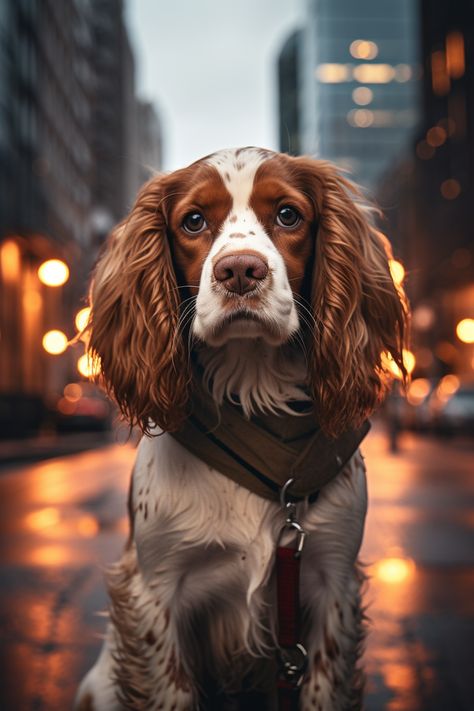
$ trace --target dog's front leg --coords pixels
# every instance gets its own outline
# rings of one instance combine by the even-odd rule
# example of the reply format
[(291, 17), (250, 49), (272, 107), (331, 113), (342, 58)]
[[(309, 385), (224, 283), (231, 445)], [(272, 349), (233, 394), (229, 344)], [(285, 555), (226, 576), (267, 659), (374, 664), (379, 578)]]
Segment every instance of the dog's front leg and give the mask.
[(304, 641), (308, 652), (309, 664), (306, 682), (302, 687), (301, 708), (305, 711), (348, 711), (362, 708), (363, 675), (358, 666), (364, 634), (364, 619), (361, 609), (361, 587), (364, 577), (356, 562), (362, 539), (366, 509), (366, 485), (364, 461), (357, 453), (338, 477), (323, 489), (317, 501), (308, 511), (304, 524), (308, 534), (303, 551), (301, 574), (301, 594), (306, 623)]
[(356, 711), (362, 709), (362, 696), (364, 681), (363, 673), (357, 663), (360, 656), (364, 635), (363, 615), (360, 604), (360, 586), (363, 578), (356, 569), (343, 595), (334, 595), (329, 590), (320, 603), (310, 626), (308, 638), (308, 658), (309, 664), (307, 676), (302, 688), (300, 708), (304, 711)]
[(131, 545), (125, 552), (122, 558), (108, 573), (108, 584), (110, 596), (110, 620), (105, 641), (99, 658), (82, 683), (76, 699), (75, 711), (122, 711), (129, 710), (192, 711), (197, 708), (195, 688), (181, 662), (181, 656), (168, 607), (164, 603), (158, 587), (145, 582), (138, 566), (135, 547)]

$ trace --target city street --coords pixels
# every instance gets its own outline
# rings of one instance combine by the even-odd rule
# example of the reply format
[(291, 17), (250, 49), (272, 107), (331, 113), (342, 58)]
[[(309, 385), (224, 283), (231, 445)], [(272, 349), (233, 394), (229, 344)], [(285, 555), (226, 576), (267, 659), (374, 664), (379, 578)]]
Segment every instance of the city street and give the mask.
[[(472, 475), (473, 441), (453, 439), (445, 442), (410, 434), (401, 435), (399, 454), (389, 454), (384, 431), (377, 425), (363, 447), (369, 471), (370, 506), (362, 555), (370, 580), (366, 594), (370, 631), (365, 662), (368, 678), (367, 711), (466, 711), (471, 708), (474, 626), (474, 481)], [(126, 500), (129, 477), (135, 453), (132, 445), (118, 445), (5, 470), (0, 474), (1, 558), (1, 638), (0, 709), (7, 711), (39, 710), (68, 711), (78, 682), (96, 656), (105, 623), (106, 596), (102, 579), (102, 568), (118, 556), (127, 532)]]

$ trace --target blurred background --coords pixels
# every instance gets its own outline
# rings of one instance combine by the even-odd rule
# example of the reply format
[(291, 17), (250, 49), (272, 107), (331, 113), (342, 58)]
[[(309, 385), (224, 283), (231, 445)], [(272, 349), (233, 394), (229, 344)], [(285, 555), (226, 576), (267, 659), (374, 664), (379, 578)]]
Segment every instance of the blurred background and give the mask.
[(404, 356), (413, 380), (405, 395), (396, 384), (365, 445), (371, 502), (363, 553), (371, 579), (367, 600), (373, 623), (367, 648), (368, 710), (411, 711), (472, 708), (474, 527), (474, 254), (472, 206), (474, 202), (474, 4), (469, 0), (240, 0), (174, 0), (0, 0), (0, 519), (1, 523), (0, 648), (6, 659), (0, 670), (1, 709), (69, 709), (77, 681), (96, 656), (104, 623), (94, 615), (107, 604), (99, 567), (116, 558), (126, 536), (125, 498), (135, 445), (101, 391), (89, 380), (91, 373), (80, 339), (67, 346), (87, 320), (87, 282), (97, 254), (109, 230), (127, 213), (141, 184), (155, 171), (176, 169), (222, 147), (257, 145), (294, 154), (308, 154), (335, 161), (383, 210), (380, 226), (394, 247), (393, 279), (405, 286), (413, 307), (412, 347)]

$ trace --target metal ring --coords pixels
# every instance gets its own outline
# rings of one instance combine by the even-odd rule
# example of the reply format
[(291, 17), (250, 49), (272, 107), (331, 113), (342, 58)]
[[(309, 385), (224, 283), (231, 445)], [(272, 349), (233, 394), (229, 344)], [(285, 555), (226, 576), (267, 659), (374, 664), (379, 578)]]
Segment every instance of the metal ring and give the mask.
[(285, 508), (288, 503), (290, 503), (286, 501), (287, 490), (291, 485), (295, 481), (294, 478), (291, 478), (286, 481), (286, 483), (281, 487), (280, 492), (280, 503), (282, 508)]

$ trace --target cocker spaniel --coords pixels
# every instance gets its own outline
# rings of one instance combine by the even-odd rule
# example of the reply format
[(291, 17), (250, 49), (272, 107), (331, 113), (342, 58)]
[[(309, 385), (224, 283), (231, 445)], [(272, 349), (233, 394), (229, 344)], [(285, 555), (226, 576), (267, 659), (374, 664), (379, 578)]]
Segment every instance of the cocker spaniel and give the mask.
[[(143, 430), (132, 478), (129, 503), (130, 535), (121, 560), (109, 571), (110, 621), (101, 655), (80, 686), (75, 708), (108, 711), (123, 709), (297, 709), (327, 711), (361, 708), (363, 676), (358, 660), (364, 631), (360, 589), (363, 578), (357, 563), (367, 505), (365, 467), (357, 446), (366, 430), (363, 424), (383, 398), (389, 383), (389, 359), (405, 372), (402, 355), (407, 329), (408, 307), (402, 289), (393, 282), (389, 268), (390, 246), (377, 228), (357, 189), (326, 162), (250, 148), (220, 151), (171, 174), (156, 176), (143, 187), (131, 212), (110, 237), (92, 279), (88, 350), (100, 364), (101, 378), (130, 424)], [(296, 532), (302, 545), (300, 578), (290, 580), (301, 618), (299, 649), (307, 653), (307, 666), (295, 662), (298, 680), (287, 699), (277, 693), (279, 629), (275, 556), (282, 531), (288, 546)]]

